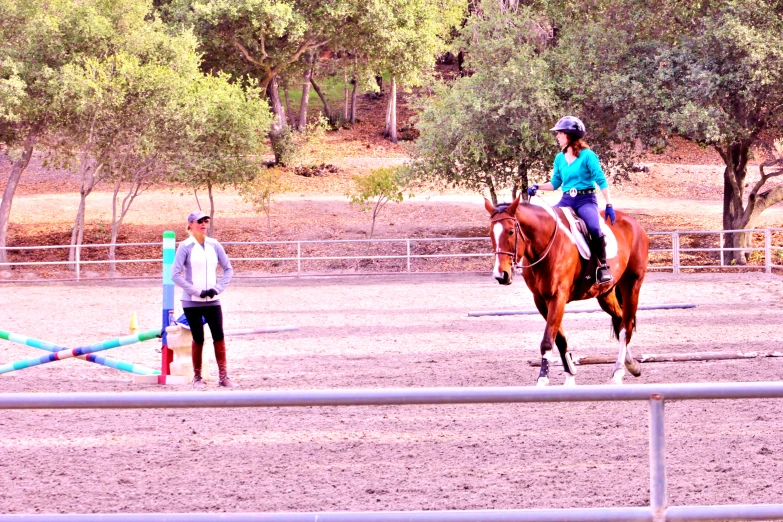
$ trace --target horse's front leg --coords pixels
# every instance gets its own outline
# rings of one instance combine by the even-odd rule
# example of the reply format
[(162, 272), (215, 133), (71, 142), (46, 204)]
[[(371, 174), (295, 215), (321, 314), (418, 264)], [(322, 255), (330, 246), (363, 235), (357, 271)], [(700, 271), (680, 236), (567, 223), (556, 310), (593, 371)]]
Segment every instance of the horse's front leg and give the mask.
[(545, 317), (547, 322), (543, 338), (540, 347), (542, 359), (540, 372), (537, 382), (537, 386), (545, 386), (549, 384), (549, 372), (550, 362), (555, 359), (553, 348), (555, 344), (556, 337), (560, 331), (561, 324), (564, 313), (565, 303), (566, 299), (558, 295), (554, 297), (546, 302), (546, 313)]
[(623, 384), (623, 378), (625, 375), (626, 354), (627, 354), (626, 330), (622, 329), (619, 333), (619, 346), (620, 346), (617, 360), (614, 366), (612, 376), (612, 382), (615, 384)]

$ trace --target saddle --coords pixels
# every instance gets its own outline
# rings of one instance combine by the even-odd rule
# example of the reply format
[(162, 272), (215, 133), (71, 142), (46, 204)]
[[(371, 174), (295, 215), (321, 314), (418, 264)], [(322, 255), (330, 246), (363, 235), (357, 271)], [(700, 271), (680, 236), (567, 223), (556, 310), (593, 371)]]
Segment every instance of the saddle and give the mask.
[[(568, 226), (564, 225), (562, 220), (558, 219), (553, 209), (547, 205), (539, 205), (538, 202), (530, 202), (543, 208), (558, 221), (562, 231), (565, 231), (571, 241), (576, 244), (578, 250), (582, 258), (589, 260), (591, 256), (588, 240), (590, 236), (588, 229), (584, 221), (575, 212), (571, 207), (559, 207), (562, 211), (568, 222)], [(604, 220), (601, 220), (600, 225), (606, 239), (606, 249), (607, 259), (611, 259), (617, 257), (618, 249), (617, 241), (613, 233)]]

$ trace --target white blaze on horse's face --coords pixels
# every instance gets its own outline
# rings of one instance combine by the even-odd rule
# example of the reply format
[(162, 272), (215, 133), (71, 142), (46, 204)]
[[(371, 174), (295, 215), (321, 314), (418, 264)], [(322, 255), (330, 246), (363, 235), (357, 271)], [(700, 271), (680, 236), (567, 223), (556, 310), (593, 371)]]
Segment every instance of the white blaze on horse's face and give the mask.
[[(500, 241), (504, 230), (503, 226), (501, 222), (497, 222), (493, 224), (492, 230), (495, 244), (495, 248), (496, 252), (502, 250)], [(495, 255), (493, 273), (493, 275), (496, 279), (504, 277), (500, 269), (500, 255)]]

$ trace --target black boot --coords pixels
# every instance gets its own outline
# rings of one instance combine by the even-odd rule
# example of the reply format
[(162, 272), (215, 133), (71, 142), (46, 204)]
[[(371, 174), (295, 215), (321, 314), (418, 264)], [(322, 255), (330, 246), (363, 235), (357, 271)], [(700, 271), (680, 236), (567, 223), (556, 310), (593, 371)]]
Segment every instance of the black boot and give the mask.
[(606, 261), (606, 241), (604, 236), (593, 238), (590, 245), (594, 256), (597, 260), (596, 283), (605, 283), (613, 281), (613, 277)]

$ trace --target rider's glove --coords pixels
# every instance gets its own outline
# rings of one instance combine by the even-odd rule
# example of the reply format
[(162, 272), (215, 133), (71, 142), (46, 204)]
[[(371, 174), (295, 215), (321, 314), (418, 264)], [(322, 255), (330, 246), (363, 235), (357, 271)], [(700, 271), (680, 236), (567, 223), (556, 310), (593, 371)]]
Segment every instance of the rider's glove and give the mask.
[(530, 198), (531, 197), (535, 196), (539, 186), (534, 184), (527, 189), (527, 194)]
[(607, 220), (611, 220), (611, 224), (614, 225), (616, 221), (616, 214), (611, 204), (607, 204), (606, 206), (605, 213), (605, 219)]

